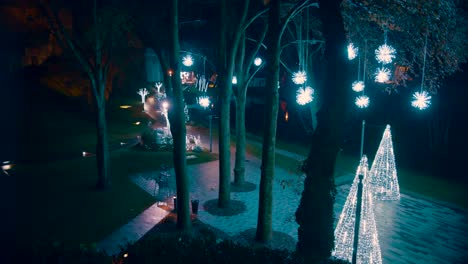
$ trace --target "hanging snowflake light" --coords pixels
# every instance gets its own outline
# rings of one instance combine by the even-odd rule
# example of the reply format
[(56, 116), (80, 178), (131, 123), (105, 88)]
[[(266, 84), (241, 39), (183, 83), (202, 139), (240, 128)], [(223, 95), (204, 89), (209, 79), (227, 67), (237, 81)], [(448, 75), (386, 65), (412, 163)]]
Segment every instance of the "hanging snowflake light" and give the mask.
[(208, 96), (200, 96), (202, 97), (198, 97), (197, 100), (199, 105), (206, 109), (210, 104), (210, 100)]
[(365, 86), (364, 82), (362, 81), (355, 81), (354, 83), (353, 81), (352, 87), (353, 91), (358, 92), (360, 92), (364, 90)]
[(350, 43), (347, 47), (348, 55), (348, 59), (351, 60), (355, 59), (357, 56), (358, 52), (358, 48), (356, 47), (354, 47), (353, 43)]
[(411, 103), (412, 106), (419, 109), (419, 110), (423, 110), (427, 108), (428, 108), (431, 103), (430, 101), (431, 97), (426, 91), (421, 91), (423, 92), (415, 92), (413, 95), (413, 99), (414, 99)]
[(259, 66), (261, 65), (263, 61), (262, 60), (260, 57), (256, 57), (258, 58), (255, 58), (254, 63), (254, 65), (258, 67)]
[(300, 105), (304, 105), (313, 101), (314, 97), (313, 99), (314, 88), (313, 90), (310, 86), (303, 88), (299, 88), (296, 94), (296, 102)]
[(360, 108), (367, 108), (369, 104), (370, 100), (368, 96), (364, 95), (356, 97), (355, 102), (356, 106), (358, 106)]
[(388, 81), (390, 78), (390, 70), (387, 68), (383, 67), (378, 69), (377, 70), (375, 74), (375, 81), (380, 83), (384, 83)]
[(400, 200), (400, 194), (395, 160), (390, 125), (387, 125), (382, 137), (381, 141), (373, 162), (370, 172), (370, 177), (369, 179), (376, 199), (383, 200)]
[(305, 71), (300, 71), (293, 73), (292, 81), (296, 84), (304, 84), (307, 80), (307, 75)]
[(233, 76), (232, 80), (232, 84), (236, 85), (237, 83), (237, 77), (235, 76)]
[(194, 62), (192, 57), (191, 55), (187, 55), (183, 57), (182, 61), (183, 65), (188, 67), (192, 66)]
[[(382, 264), (381, 254), (373, 208), (372, 190), (369, 181), (367, 156), (363, 154), (353, 182), (341, 213), (334, 233), (335, 237), (335, 247), (331, 254), (336, 258), (349, 261), (351, 264), (354, 248), (354, 235), (358, 233), (357, 256), (356, 263)], [(362, 184), (360, 219), (359, 225), (356, 224), (356, 213), (358, 206), (358, 189), (360, 184)], [(357, 233), (355, 230), (356, 225), (359, 229)]]
[(390, 63), (396, 56), (396, 51), (393, 47), (386, 44), (384, 44), (380, 46), (375, 51), (376, 59), (379, 63), (386, 64)]

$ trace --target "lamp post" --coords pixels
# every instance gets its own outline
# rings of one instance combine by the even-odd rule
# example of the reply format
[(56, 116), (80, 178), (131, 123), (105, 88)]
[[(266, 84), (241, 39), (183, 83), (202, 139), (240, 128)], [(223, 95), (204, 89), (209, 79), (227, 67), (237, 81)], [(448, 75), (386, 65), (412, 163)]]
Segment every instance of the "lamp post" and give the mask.
[(361, 217), (362, 197), (363, 184), (362, 182), (364, 175), (360, 174), (359, 177), (359, 181), (357, 191), (356, 213), (355, 219), (354, 238), (353, 243), (353, 247), (352, 264), (356, 264), (359, 238), (359, 233)]
[(363, 118), (362, 122), (361, 137), (360, 152), (360, 158), (362, 158), (363, 154), (364, 138), (365, 132), (364, 134), (365, 130), (365, 121)]

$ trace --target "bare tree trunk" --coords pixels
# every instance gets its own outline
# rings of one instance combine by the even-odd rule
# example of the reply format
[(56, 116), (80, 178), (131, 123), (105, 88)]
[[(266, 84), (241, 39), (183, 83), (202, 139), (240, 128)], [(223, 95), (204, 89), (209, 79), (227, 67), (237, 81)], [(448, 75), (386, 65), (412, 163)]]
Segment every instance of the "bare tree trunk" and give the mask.
[[(96, 187), (101, 190), (110, 187), (111, 182), (110, 177), (110, 157), (108, 141), (107, 129), (105, 109), (105, 98), (99, 98), (99, 100), (96, 100), (97, 112), (96, 120), (97, 136), (96, 154), (98, 174), (98, 178), (97, 182)], [(104, 85), (103, 83), (99, 85)]]
[(227, 30), (227, 11), (226, 0), (220, 0), (220, 27), (218, 63), (218, 67), (221, 87), (219, 87), (219, 104), (220, 108), (219, 127), (219, 188), (218, 207), (225, 208), (229, 206), (230, 202), (230, 182), (231, 178), (230, 161), (230, 104), (232, 93), (232, 82), (235, 60), (240, 41), (247, 15), (250, 0), (244, 1), (240, 20), (236, 22), (233, 36), (228, 46), (227, 43), (227, 35), (231, 34)]
[(246, 93), (246, 89), (239, 88), (238, 94), (236, 100), (236, 150), (234, 176), (234, 184), (238, 186), (242, 186), (245, 182), (245, 164), (246, 138), (245, 115)]
[(174, 166), (176, 177), (177, 199), (177, 228), (186, 231), (191, 231), (191, 223), (189, 205), (189, 181), (187, 173), (186, 154), (186, 129), (185, 124), (184, 101), (180, 77), (179, 52), (180, 54), (178, 22), (178, 0), (172, 0), (170, 6), (170, 41), (169, 64), (173, 70), (174, 74), (170, 77), (171, 89), (171, 105), (169, 109), (169, 116), (171, 124), (170, 128), (173, 138), (173, 154)]
[(232, 73), (230, 74), (227, 70), (225, 77), (221, 77), (223, 86), (220, 90), (220, 103), (219, 132), (219, 166), (220, 174), (219, 191), (218, 206), (221, 208), (225, 208), (229, 206), (230, 200), (230, 180), (231, 176), (230, 165), (230, 103), (232, 84), (231, 81), (232, 77)]
[(348, 93), (349, 81), (349, 65), (342, 50), (345, 50), (346, 40), (340, 10), (340, 0), (320, 0), (320, 13), (323, 25), (323, 32), (326, 40), (325, 53), (327, 60), (325, 81), (321, 86), (323, 103), (317, 115), (318, 123), (312, 135), (311, 146), (308, 157), (303, 167), (306, 177), (299, 207), (296, 212), (296, 220), (299, 225), (297, 251), (304, 257), (305, 263), (311, 263), (328, 258), (334, 246), (334, 217), (333, 208), (336, 192), (333, 175), (335, 163), (341, 141), (346, 109), (346, 101), (349, 97)]
[(279, 93), (278, 95), (279, 72), (280, 36), (280, 0), (271, 0), (269, 5), (270, 9), (269, 14), (269, 29), (267, 37), (268, 49), (267, 53), (268, 63), (266, 83), (266, 88), (265, 123), (263, 140), (262, 157), (261, 176), (259, 192), (259, 199), (258, 218), (256, 236), (256, 240), (263, 243), (268, 242), (272, 236), (272, 193), (274, 176), (275, 162), (275, 154), (276, 134)]

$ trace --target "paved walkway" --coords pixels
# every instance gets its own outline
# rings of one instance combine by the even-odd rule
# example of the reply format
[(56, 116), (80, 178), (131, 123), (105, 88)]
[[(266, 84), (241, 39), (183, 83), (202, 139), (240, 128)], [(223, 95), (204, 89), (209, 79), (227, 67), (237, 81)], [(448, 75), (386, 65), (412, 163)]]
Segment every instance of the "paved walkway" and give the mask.
[[(392, 202), (388, 201), (375, 203), (375, 213), (382, 256), (384, 263), (468, 263), (467, 253), (468, 215), (467, 210), (459, 210), (403, 193), (400, 201)], [(199, 199), (201, 204), (198, 215), (200, 220), (221, 230), (235, 237), (245, 230), (256, 227), (256, 221), (258, 202), (258, 187), (254, 192), (240, 193), (231, 193), (231, 199), (243, 201), (248, 209), (244, 213), (229, 217), (215, 216), (206, 212), (203, 207), (203, 203), (209, 200), (218, 198), (218, 161), (205, 163), (189, 166), (188, 171), (191, 180), (190, 193), (192, 199)], [(273, 190), (273, 229), (287, 234), (297, 240), (297, 225), (294, 219), (294, 213), (298, 205), (303, 186), (301, 176), (289, 172), (280, 168), (276, 168)], [(123, 241), (136, 241), (165, 215), (155, 204), (125, 226), (115, 232), (99, 244), (100, 248), (109, 252), (114, 252)], [(167, 188), (160, 188), (151, 181), (145, 180), (158, 171), (131, 175), (131, 180), (159, 200), (165, 200), (169, 206), (173, 206), (171, 199), (175, 189), (175, 181), (173, 176)], [(337, 178), (338, 191), (334, 211), (337, 219), (340, 214), (348, 193), (353, 174), (348, 174)], [(258, 185), (260, 178), (260, 159), (247, 154), (246, 171), (246, 180)], [(209, 148), (209, 140), (207, 130), (190, 128), (186, 130), (197, 137), (199, 132), (204, 146)], [(277, 153), (294, 158), (298, 155), (279, 150)], [(213, 151), (218, 152), (217, 140), (213, 140)], [(235, 165), (233, 151), (231, 155), (232, 160), (231, 166)]]

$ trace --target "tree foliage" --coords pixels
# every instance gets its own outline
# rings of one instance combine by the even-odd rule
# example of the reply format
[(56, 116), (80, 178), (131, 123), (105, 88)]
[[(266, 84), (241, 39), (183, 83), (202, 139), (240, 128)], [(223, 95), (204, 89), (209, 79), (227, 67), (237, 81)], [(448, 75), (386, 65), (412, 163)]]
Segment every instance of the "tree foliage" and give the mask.
[[(367, 54), (368, 76), (372, 75), (378, 64), (374, 57), (374, 50), (380, 45), (384, 43), (384, 34), (387, 33), (387, 42), (397, 50), (396, 65), (408, 67), (409, 73), (414, 76), (419, 83), (423, 67), (425, 39), (427, 34), (427, 55), (425, 67), (425, 74), (424, 87), (434, 94), (440, 88), (442, 80), (459, 69), (460, 64), (466, 62), (468, 57), (467, 41), (468, 33), (468, 22), (465, 9), (456, 5), (455, 1), (450, 0), (430, 1), (408, 0), (345, 0), (342, 4), (342, 13), (348, 40), (358, 46), (360, 50), (364, 51), (367, 42)], [(389, 91), (405, 84), (404, 80), (394, 78), (390, 87)]]

